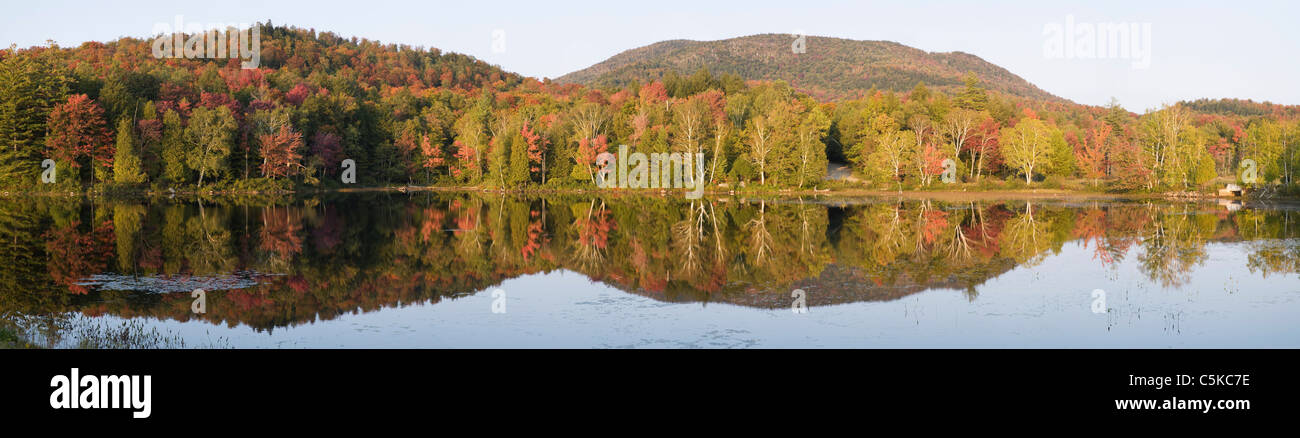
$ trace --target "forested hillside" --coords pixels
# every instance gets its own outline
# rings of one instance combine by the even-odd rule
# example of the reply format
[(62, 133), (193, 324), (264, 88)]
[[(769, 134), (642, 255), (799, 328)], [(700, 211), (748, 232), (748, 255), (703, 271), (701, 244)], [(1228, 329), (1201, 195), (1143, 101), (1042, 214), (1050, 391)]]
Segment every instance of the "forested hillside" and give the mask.
[(745, 80), (784, 80), (797, 89), (823, 100), (868, 96), (873, 89), (904, 93), (921, 81), (937, 91), (956, 92), (962, 89), (966, 74), (976, 74), (988, 89), (1026, 98), (1060, 100), (1000, 67), (967, 53), (931, 53), (889, 41), (866, 41), (810, 36), (804, 37), (801, 54), (793, 51), (794, 37), (784, 34), (764, 34), (714, 41), (670, 40), (626, 51), (591, 67), (557, 78), (557, 82), (609, 87), (621, 87), (636, 81), (644, 82), (663, 79), (670, 75), (686, 76), (704, 67), (716, 74), (734, 74)]
[[(1217, 177), (1235, 175), (1247, 158), (1258, 167), (1259, 183), (1292, 181), (1300, 158), (1300, 131), (1293, 106), (1192, 102), (1137, 115), (1115, 104), (1105, 108), (1072, 104), (1029, 88), (1002, 91), (1016, 82), (1003, 69), (979, 69), (968, 55), (920, 56), (894, 69), (888, 87), (859, 89), (863, 97), (820, 100), (785, 81), (759, 81), (700, 69), (687, 76), (666, 75), (663, 80), (614, 82), (592, 87), (525, 78), (467, 56), (267, 24), (261, 28), (262, 64), (256, 69), (241, 69), (237, 59), (154, 59), (148, 39), (128, 38), (70, 48), (53, 46), (0, 50), (0, 185), (8, 191), (142, 189), (258, 190), (340, 186), (341, 163), (354, 160), (357, 186), (426, 185), (520, 189), (526, 187), (593, 188), (597, 155), (627, 144), (634, 151), (704, 154), (710, 187), (822, 188), (828, 160), (847, 162), (873, 188), (933, 187), (951, 158), (959, 182), (979, 182), (991, 177), (1030, 185), (1060, 179), (1081, 179), (1110, 190), (1181, 190), (1207, 186)], [(827, 56), (836, 39), (812, 38), (806, 56)], [(54, 160), (59, 178), (52, 184), (41, 184), (44, 159)], [(894, 91), (916, 71), (947, 72)], [(748, 58), (729, 58), (707, 66), (719, 72)], [(915, 50), (885, 44), (886, 52)], [(962, 74), (959, 86), (948, 73)]]

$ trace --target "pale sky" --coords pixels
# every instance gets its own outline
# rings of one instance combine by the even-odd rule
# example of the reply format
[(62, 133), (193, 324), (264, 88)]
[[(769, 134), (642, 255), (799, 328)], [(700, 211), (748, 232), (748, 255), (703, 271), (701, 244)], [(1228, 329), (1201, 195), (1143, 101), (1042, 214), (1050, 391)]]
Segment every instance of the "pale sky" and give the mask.
[[(97, 1), (8, 1), (0, 18), (0, 44), (37, 45), (50, 38), (65, 46), (125, 36), (147, 37), (157, 23), (172, 23), (179, 14), (189, 23), (246, 23), (266, 21), (388, 42), (416, 45), (469, 54), (517, 73), (537, 77), (555, 77), (592, 65), (622, 51), (668, 39), (713, 40), (762, 33), (801, 33), (861, 40), (890, 40), (931, 52), (966, 51), (1003, 67), (1051, 93), (1085, 104), (1104, 105), (1114, 95), (1127, 109), (1139, 111), (1184, 99), (1234, 97), (1300, 105), (1300, 25), (1300, 2), (1288, 1), (935, 1), (745, 1), (725, 2), (660, 0), (644, 1), (455, 1), (403, 2), (383, 0), (353, 1), (124, 1), (111, 5)], [(1045, 54), (1045, 29), (1054, 24), (1064, 28), (1071, 16), (1077, 33), (1084, 24), (1149, 24), (1150, 48), (1150, 67), (1134, 68), (1132, 59), (1054, 59)], [(493, 32), (504, 31), (504, 52), (493, 51)]]

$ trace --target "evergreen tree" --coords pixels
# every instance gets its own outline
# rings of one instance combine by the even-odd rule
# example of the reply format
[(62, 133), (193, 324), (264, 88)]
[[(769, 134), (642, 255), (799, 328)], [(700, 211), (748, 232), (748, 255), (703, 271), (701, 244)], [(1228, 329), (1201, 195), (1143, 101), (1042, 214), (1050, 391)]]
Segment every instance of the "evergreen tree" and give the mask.
[(129, 118), (121, 118), (117, 126), (115, 149), (113, 163), (114, 182), (125, 184), (139, 184), (145, 182), (146, 178), (142, 168), (142, 161), (136, 148), (133, 133), (133, 124)]
[(0, 186), (11, 186), (35, 182), (44, 148), (47, 115), (54, 106), (64, 101), (72, 81), (66, 69), (53, 59), (55, 50), (43, 49), (16, 53), (16, 46), (11, 46), (7, 55), (0, 59)]
[(171, 184), (183, 184), (188, 182), (189, 170), (186, 163), (186, 155), (187, 143), (184, 126), (180, 116), (175, 110), (168, 110), (163, 117), (163, 134), (162, 145), (163, 177)]
[(964, 79), (965, 87), (956, 100), (956, 105), (961, 108), (976, 111), (982, 111), (988, 106), (988, 97), (984, 88), (980, 87), (978, 78), (972, 73), (968, 73)]

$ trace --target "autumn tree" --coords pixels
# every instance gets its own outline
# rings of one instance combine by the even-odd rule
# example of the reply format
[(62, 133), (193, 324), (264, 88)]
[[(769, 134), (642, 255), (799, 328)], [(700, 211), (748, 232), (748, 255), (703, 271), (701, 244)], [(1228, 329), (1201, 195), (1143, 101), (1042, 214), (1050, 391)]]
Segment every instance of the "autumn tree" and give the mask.
[(915, 164), (918, 176), (922, 185), (930, 185), (934, 177), (938, 175), (944, 170), (943, 163), (945, 157), (940, 148), (931, 143), (926, 143), (915, 157)]
[(112, 151), (111, 138), (105, 126), (103, 110), (94, 101), (84, 94), (76, 94), (69, 97), (65, 103), (56, 106), (51, 110), (47, 125), (48, 133), (45, 138), (48, 156), (58, 162), (65, 163), (72, 168), (81, 168), (83, 159), (96, 169), (93, 175), (96, 179), (110, 169), (112, 162)]
[[(262, 138), (277, 138), (278, 133), (285, 127), (291, 127), (291, 108), (285, 107), (256, 109), (245, 117), (244, 129), (248, 131), (253, 141), (248, 142), (251, 149), (244, 152), (244, 177), (248, 179), (250, 170), (250, 161), (255, 159), (256, 155), (262, 155), (267, 145), (261, 143)], [(255, 165), (259, 169), (266, 165), (266, 157), (262, 156), (261, 164)], [(253, 145), (257, 149), (252, 149)]]
[(528, 122), (524, 121), (521, 128), (520, 133), (527, 147), (527, 154), (530, 173), (539, 175), (541, 179), (541, 183), (545, 185), (546, 159), (546, 154), (549, 147), (549, 140), (540, 133), (533, 130)]
[(993, 117), (985, 116), (979, 124), (972, 136), (972, 141), (968, 142), (968, 147), (971, 151), (972, 162), (970, 174), (973, 179), (978, 182), (988, 162), (990, 162), (989, 156), (995, 154), (998, 149), (1001, 131), (997, 122)]
[(263, 159), (260, 169), (263, 176), (273, 179), (286, 178), (295, 175), (304, 167), (301, 163), (302, 158), (303, 140), (301, 134), (292, 130), (289, 126), (283, 124), (277, 132), (269, 134), (264, 134), (258, 137), (258, 141), (261, 146), (261, 154)]
[(573, 153), (574, 167), (572, 173), (574, 180), (581, 180), (594, 181), (595, 173), (593, 169), (596, 155), (608, 149), (608, 136), (603, 131), (609, 118), (605, 107), (591, 102), (583, 102), (574, 106), (568, 113), (568, 119), (573, 128), (574, 141), (578, 146)]
[[(577, 172), (585, 172), (586, 180), (595, 181), (595, 166), (598, 155), (609, 151), (608, 137), (604, 134), (598, 134), (595, 138), (589, 139), (580, 139), (578, 146), (575, 152), (575, 159), (577, 164), (574, 168), (575, 175), (581, 175)], [(581, 180), (581, 176), (575, 176)]]
[(335, 175), (340, 169), (343, 154), (342, 139), (337, 135), (330, 132), (317, 132), (311, 139), (309, 146), (310, 152), (314, 160), (315, 165), (319, 166), (321, 175)]
[(1076, 161), (1079, 165), (1083, 177), (1093, 180), (1093, 186), (1097, 185), (1097, 181), (1106, 175), (1107, 163), (1108, 143), (1110, 139), (1111, 125), (1103, 123), (1089, 131), (1080, 142), (1079, 146), (1076, 151)]
[(490, 139), (488, 132), (488, 126), (491, 120), (491, 112), (490, 101), (482, 97), (457, 120), (454, 126), (455, 138), (453, 145), (455, 149), (456, 163), (452, 169), (452, 175), (462, 182), (472, 184), (479, 182), (483, 174), (483, 168), (482, 161), (488, 146)]
[(1135, 142), (1122, 139), (1118, 139), (1113, 145), (1108, 157), (1112, 169), (1113, 183), (1116, 188), (1123, 190), (1134, 190), (1150, 186), (1151, 177), (1154, 172), (1152, 166), (1148, 163), (1149, 158)]
[(437, 169), (443, 166), (445, 162), (441, 143), (434, 140), (431, 136), (427, 134), (420, 136), (419, 152), (421, 157), (420, 166), (430, 175), (428, 179), (432, 180), (432, 173)]
[[(952, 157), (956, 160), (960, 161), (960, 155), (963, 150), (967, 149), (967, 143), (978, 126), (980, 118), (980, 114), (974, 111), (963, 108), (959, 108), (948, 113), (942, 125), (943, 136), (947, 137), (952, 149)], [(971, 166), (976, 165), (972, 155)]]
[(142, 161), (142, 168), (147, 180), (155, 180), (162, 174), (161, 167), (161, 142), (163, 135), (163, 125), (153, 101), (145, 102), (140, 119), (135, 122), (135, 129), (138, 134), (135, 145)]

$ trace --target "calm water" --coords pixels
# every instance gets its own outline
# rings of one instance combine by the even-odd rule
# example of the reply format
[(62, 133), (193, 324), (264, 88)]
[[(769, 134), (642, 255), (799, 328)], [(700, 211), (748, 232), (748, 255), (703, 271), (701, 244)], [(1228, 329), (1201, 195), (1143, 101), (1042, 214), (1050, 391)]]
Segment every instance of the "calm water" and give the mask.
[(154, 347), (1275, 347), (1300, 347), (1300, 213), (1278, 205), (1227, 206), (1216, 203), (995, 201), (961, 203), (867, 199), (825, 201), (720, 199), (691, 202), (684, 199), (490, 196), (463, 194), (345, 194), (297, 200), (232, 199), (94, 203), (54, 198), (0, 200), (0, 324), (49, 346)]

